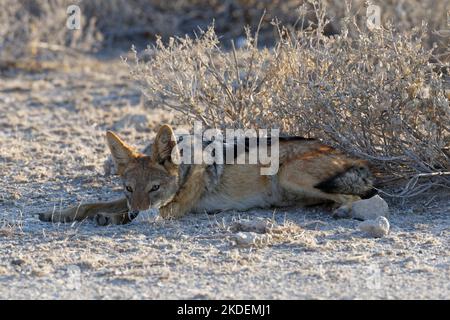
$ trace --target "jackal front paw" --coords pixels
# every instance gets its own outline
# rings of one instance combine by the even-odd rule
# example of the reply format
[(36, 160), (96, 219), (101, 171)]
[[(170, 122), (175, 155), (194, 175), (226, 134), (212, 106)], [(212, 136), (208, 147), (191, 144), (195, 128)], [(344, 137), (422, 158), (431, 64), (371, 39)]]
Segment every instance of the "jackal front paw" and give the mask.
[(39, 213), (38, 217), (40, 221), (47, 222), (51, 221), (52, 215), (53, 214), (46, 212), (42, 212), (44, 213)]
[(94, 220), (98, 226), (119, 225), (126, 224), (132, 221), (132, 219), (129, 213), (119, 214), (103, 214), (99, 213), (101, 214), (97, 214), (94, 216)]

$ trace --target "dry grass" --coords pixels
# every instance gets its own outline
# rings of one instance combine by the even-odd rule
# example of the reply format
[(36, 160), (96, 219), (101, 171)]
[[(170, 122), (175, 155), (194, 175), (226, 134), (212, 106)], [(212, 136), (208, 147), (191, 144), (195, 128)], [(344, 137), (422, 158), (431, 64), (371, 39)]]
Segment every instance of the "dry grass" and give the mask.
[(8, 217), (8, 219), (2, 218), (0, 218), (0, 237), (12, 237), (23, 233), (23, 230), (24, 220), (22, 215), (18, 215), (20, 216), (14, 218)]
[(277, 222), (273, 215), (272, 219), (266, 218), (247, 219), (239, 217), (232, 219), (231, 224), (220, 223), (216, 223), (219, 231), (228, 235), (232, 243), (239, 247), (259, 247), (257, 248), (282, 244), (293, 244), (302, 245), (308, 248), (313, 248), (315, 243), (315, 238), (308, 234), (296, 223), (285, 219), (281, 222)]

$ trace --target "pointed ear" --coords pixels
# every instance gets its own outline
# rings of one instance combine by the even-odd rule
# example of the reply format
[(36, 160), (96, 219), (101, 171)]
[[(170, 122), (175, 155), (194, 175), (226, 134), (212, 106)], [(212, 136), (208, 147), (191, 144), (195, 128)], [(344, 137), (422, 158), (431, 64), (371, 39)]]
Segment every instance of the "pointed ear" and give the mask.
[(111, 131), (107, 131), (106, 136), (107, 142), (112, 155), (112, 157), (116, 166), (118, 174), (121, 175), (130, 162), (133, 161), (136, 155), (134, 149), (129, 146), (120, 139), (116, 134)]
[(152, 148), (152, 160), (163, 165), (166, 164), (178, 165), (179, 163), (180, 157), (175, 135), (171, 127), (167, 125), (163, 125), (159, 130)]

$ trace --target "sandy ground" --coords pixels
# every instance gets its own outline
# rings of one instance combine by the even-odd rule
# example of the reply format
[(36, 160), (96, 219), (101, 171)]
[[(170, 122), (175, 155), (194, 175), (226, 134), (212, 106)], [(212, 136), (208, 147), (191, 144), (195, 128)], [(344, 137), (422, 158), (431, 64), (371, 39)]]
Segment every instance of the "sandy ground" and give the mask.
[[(222, 213), (217, 215), (189, 215), (178, 221), (163, 221), (152, 218), (122, 226), (97, 227), (92, 220), (71, 224), (52, 224), (40, 222), (34, 214), (83, 201), (107, 200), (119, 196), (121, 192), (118, 177), (105, 176), (103, 164), (108, 154), (104, 139), (105, 129), (115, 129), (127, 140), (141, 147), (152, 138), (159, 122), (172, 122), (172, 115), (162, 111), (151, 110), (145, 106), (135, 85), (127, 79), (127, 71), (120, 64), (91, 62), (83, 68), (67, 66), (64, 71), (40, 70), (33, 72), (2, 70), (0, 83), (0, 298), (41, 299), (55, 298), (122, 299), (207, 299), (211, 298), (248, 299), (375, 299), (450, 298), (450, 197), (444, 193), (428, 194), (410, 201), (390, 201), (392, 232), (382, 239), (369, 238), (357, 229), (358, 220), (332, 220), (329, 207), (295, 208)], [(250, 247), (239, 247), (232, 240), (235, 234), (232, 227), (236, 221), (262, 219), (270, 219), (278, 233), (268, 243)]]

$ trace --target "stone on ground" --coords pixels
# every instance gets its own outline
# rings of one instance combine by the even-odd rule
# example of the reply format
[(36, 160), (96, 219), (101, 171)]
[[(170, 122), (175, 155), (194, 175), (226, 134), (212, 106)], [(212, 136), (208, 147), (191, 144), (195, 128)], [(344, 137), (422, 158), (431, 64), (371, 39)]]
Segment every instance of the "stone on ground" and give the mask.
[(381, 216), (388, 218), (389, 216), (389, 207), (386, 201), (378, 195), (375, 195), (374, 197), (367, 199), (356, 201), (352, 204), (351, 213), (351, 217), (356, 219), (363, 220), (372, 220), (377, 218)]
[(389, 233), (390, 227), (389, 221), (384, 217), (383, 216), (379, 216), (379, 217), (373, 220), (368, 220), (361, 222), (358, 226), (360, 230), (364, 232), (368, 235), (372, 237), (379, 238), (386, 236)]

